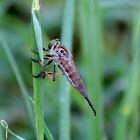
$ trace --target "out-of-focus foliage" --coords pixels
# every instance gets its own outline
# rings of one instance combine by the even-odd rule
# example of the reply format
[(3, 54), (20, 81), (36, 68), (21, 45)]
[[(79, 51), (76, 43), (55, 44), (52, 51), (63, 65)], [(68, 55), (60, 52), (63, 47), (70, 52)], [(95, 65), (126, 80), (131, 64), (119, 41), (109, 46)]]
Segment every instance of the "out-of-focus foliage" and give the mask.
[[(103, 57), (103, 91), (102, 95), (103, 113), (103, 132), (102, 139), (106, 139), (113, 140), (116, 129), (119, 111), (121, 107), (121, 103), (125, 96), (125, 94), (131, 81), (128, 79), (131, 69), (130, 69), (133, 59), (133, 55), (132, 50), (134, 46), (132, 42), (133, 38), (133, 28), (135, 20), (134, 18), (136, 15), (140, 6), (140, 2), (136, 0), (130, 2), (126, 1), (122, 2), (121, 0), (116, 1), (112, 0), (100, 0), (99, 4), (103, 28), (103, 40), (104, 44)], [(30, 17), (32, 0), (0, 0), (0, 32), (7, 43), (21, 73), (29, 94), (32, 98), (32, 74), (30, 57), (31, 59), (31, 24)], [(22, 94), (14, 74), (5, 54), (1, 46), (0, 47), (0, 120), (4, 119), (8, 124), (13, 132), (24, 138), (31, 140), (35, 140), (36, 138), (31, 124), (29, 120), (28, 114)], [(65, 0), (41, 0), (40, 4), (41, 24), (43, 36), (43, 44), (47, 47), (49, 40), (47, 37), (52, 38), (60, 38), (62, 19), (64, 4)], [(59, 79), (64, 77), (56, 76), (56, 82), (53, 82), (48, 79), (44, 79), (44, 119), (53, 137), (57, 140), (59, 136), (59, 95), (58, 90), (60, 86)], [(73, 88), (71, 88), (71, 139), (76, 140), (78, 139), (83, 140), (87, 139), (87, 135), (85, 129), (88, 128), (87, 118), (89, 118), (89, 114), (85, 113), (87, 108), (84, 98)], [(88, 87), (87, 83), (88, 71), (86, 73), (84, 63), (81, 61), (83, 56), (82, 55), (84, 50), (83, 46), (79, 29), (79, 22), (77, 17), (79, 16), (79, 5), (76, 1), (75, 23), (74, 34), (73, 53), (74, 59), (78, 67), (86, 86)], [(135, 120), (134, 114), (139, 113), (139, 107), (137, 107), (128, 118), (129, 123), (128, 123), (125, 135), (128, 139), (133, 139), (133, 133), (130, 132), (138, 131), (140, 121), (137, 121), (138, 127), (133, 127), (133, 120)], [(53, 66), (49, 66), (46, 71), (53, 71)], [(14, 136), (8, 135), (9, 140), (14, 140)], [(89, 61), (87, 59), (87, 65), (90, 69)], [(91, 94), (89, 90), (87, 88), (87, 94)], [(88, 18), (84, 21), (88, 23)], [(45, 94), (45, 89), (47, 89), (47, 94)], [(140, 115), (136, 115), (136, 117), (140, 117)], [(135, 138), (140, 138), (140, 135)], [(83, 11), (86, 10), (87, 6)]]

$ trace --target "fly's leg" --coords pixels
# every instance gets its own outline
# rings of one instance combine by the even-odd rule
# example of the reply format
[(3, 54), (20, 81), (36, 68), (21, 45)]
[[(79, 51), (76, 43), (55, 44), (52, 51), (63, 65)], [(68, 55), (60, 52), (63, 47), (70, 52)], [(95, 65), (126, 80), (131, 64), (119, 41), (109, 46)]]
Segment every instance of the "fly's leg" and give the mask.
[(56, 75), (63, 75), (65, 74), (56, 73), (56, 69), (55, 71), (57, 65), (55, 63), (54, 65), (54, 69), (53, 73), (49, 73), (49, 74), (53, 74), (53, 81), (57, 80), (56, 79)]
[[(40, 74), (36, 76), (32, 75), (33, 77), (38, 78), (40, 77), (45, 74), (45, 72), (41, 72)], [(45, 76), (43, 76), (43, 77), (44, 77)]]
[(51, 60), (47, 62), (44, 64), (44, 67), (46, 67), (50, 65), (53, 61), (54, 60)]
[(50, 51), (50, 49), (46, 49), (44, 45), (43, 48), (43, 50), (46, 51)]
[[(56, 81), (49, 75), (51, 74), (55, 74), (51, 72), (43, 71), (45, 72), (41, 72), (39, 75), (35, 76), (33, 74), (33, 77), (38, 78), (42, 76), (42, 74), (44, 79), (46, 76), (53, 81)], [(57, 75), (63, 75), (65, 74), (55, 73)]]
[[(55, 73), (55, 75), (59, 75), (60, 76), (65, 74), (62, 73)], [(48, 72), (49, 75), (52, 75), (54, 73), (52, 72)]]
[[(51, 60), (52, 55), (47, 54), (43, 53), (43, 57), (44, 56), (50, 57)], [(37, 50), (31, 50), (31, 51), (39, 54), (39, 51)], [(48, 59), (49, 59), (49, 58), (48, 57)]]
[[(52, 72), (54, 73), (50, 72), (45, 71), (45, 73), (43, 77), (44, 79), (46, 76), (53, 81), (55, 81), (56, 77), (56, 75), (63, 75), (65, 74), (56, 73)], [(52, 74), (53, 74), (53, 78), (49, 75)]]
[[(56, 79), (56, 69), (55, 71), (56, 65), (54, 63), (54, 67), (53, 76), (53, 81), (57, 80)], [(47, 74), (48, 74), (48, 73), (47, 72)], [(46, 76), (47, 76), (47, 75), (46, 74)]]
[(45, 71), (45, 73), (43, 77), (44, 78), (47, 76), (49, 79), (53, 81), (53, 78), (49, 75), (47, 71)]
[(44, 57), (44, 59), (52, 59), (48, 57)]
[(44, 79), (46, 76), (53, 81), (53, 78), (49, 75), (47, 71), (45, 71), (36, 76), (33, 75), (33, 77), (38, 78), (42, 76), (42, 74)]
[(46, 67), (50, 65), (53, 61), (54, 60), (51, 60), (47, 62), (44, 64), (39, 60), (36, 60), (31, 58), (31, 60), (35, 62), (39, 62), (42, 66)]
[(53, 76), (53, 81), (55, 81), (56, 77), (56, 73), (55, 75), (56, 72), (55, 67), (56, 69), (56, 65), (54, 63), (54, 67)]
[[(46, 51), (50, 51), (50, 49), (46, 49), (44, 45), (43, 48), (43, 50)], [(38, 50), (32, 50), (33, 52), (37, 52), (38, 54)]]

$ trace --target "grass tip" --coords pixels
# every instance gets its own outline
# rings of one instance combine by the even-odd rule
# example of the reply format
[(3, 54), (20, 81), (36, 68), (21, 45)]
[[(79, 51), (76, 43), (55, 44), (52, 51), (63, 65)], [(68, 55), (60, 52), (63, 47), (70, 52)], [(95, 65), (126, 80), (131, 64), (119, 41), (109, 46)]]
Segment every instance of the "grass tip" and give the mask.
[(39, 0), (33, 0), (31, 11), (31, 12), (38, 11), (39, 11), (40, 7), (39, 2)]
[[(7, 128), (8, 128), (8, 124), (3, 120), (1, 120), (1, 125), (6, 127)], [(8, 134), (6, 129), (6, 140), (8, 138)]]

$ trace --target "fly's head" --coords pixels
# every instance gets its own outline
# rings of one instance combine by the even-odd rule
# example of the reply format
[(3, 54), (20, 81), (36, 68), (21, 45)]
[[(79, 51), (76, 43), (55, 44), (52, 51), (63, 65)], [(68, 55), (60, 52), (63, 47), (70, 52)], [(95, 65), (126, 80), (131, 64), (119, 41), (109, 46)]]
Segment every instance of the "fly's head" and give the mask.
[(58, 39), (54, 39), (52, 40), (51, 40), (48, 46), (48, 47), (50, 50), (51, 55), (52, 55), (54, 60), (57, 61), (61, 59), (66, 60), (66, 61), (70, 60), (70, 59), (72, 56), (69, 50), (65, 47), (61, 45), (60, 44), (60, 40)]
[(56, 49), (56, 47), (60, 45), (60, 40), (58, 39), (51, 39), (51, 40), (48, 45), (48, 48), (52, 51)]

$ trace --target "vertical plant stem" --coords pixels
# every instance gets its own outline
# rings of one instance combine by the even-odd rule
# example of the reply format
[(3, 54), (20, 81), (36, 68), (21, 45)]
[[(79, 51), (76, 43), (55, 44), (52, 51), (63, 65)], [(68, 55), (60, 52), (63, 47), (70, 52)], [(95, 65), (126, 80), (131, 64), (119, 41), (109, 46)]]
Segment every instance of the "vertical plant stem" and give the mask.
[(102, 105), (101, 95), (102, 91), (102, 78), (103, 80), (102, 73), (102, 56), (103, 46), (102, 41), (101, 26), (100, 11), (98, 3), (98, 0), (90, 0), (84, 1), (86, 0), (80, 0), (79, 3), (80, 21), (79, 19), (80, 28), (81, 34), (80, 32), (81, 37), (82, 53), (82, 58), (85, 68), (87, 82), (86, 80), (87, 89), (87, 93), (96, 111), (97, 116), (95, 117), (90, 107), (88, 106), (87, 105), (90, 115), (90, 116), (88, 120), (88, 126), (89, 134), (87, 139), (96, 140), (101, 140), (102, 134), (102, 128), (103, 122), (102, 118), (103, 114)]
[[(48, 140), (54, 140), (54, 139), (47, 126), (44, 121), (43, 125), (44, 123), (44, 132)], [(32, 104), (34, 110), (34, 108), (35, 108), (33, 99), (30, 97), (29, 98)]]
[[(131, 123), (132, 123), (132, 127), (130, 129), (131, 134), (130, 139), (134, 140), (138, 140), (139, 134), (139, 113), (140, 115), (139, 108), (140, 110), (139, 105), (139, 98), (140, 98), (138, 95), (138, 97), (135, 101), (133, 105), (134, 107), (132, 114)], [(140, 96), (140, 87), (139, 89), (139, 94)], [(139, 68), (140, 70), (140, 67)]]
[[(132, 113), (134, 113), (135, 117), (139, 116), (138, 115), (138, 109), (135, 113), (134, 110), (136, 110), (132, 108), (135, 108), (137, 106), (137, 102), (139, 102), (139, 92), (140, 74), (140, 62), (139, 64), (140, 56), (140, 44), (139, 40), (140, 36), (140, 10), (139, 8), (138, 13), (137, 20), (134, 25), (135, 29), (134, 31), (133, 42), (133, 49), (132, 54), (133, 58), (130, 66), (130, 70), (128, 74), (128, 88), (125, 94), (121, 104), (119, 112), (117, 125), (115, 135), (115, 140), (122, 140), (127, 139), (126, 136), (127, 136), (126, 131), (128, 128), (129, 118)], [(138, 133), (138, 127), (137, 125), (135, 132)], [(134, 124), (131, 124), (135, 126), (135, 122), (137, 119), (133, 122)], [(139, 135), (137, 134), (136, 134), (134, 135)], [(132, 139), (134, 139), (133, 137)], [(137, 137), (136, 139), (138, 139)]]
[[(61, 79), (60, 84), (61, 84), (60, 87), (61, 91), (60, 92), (60, 115), (59, 134), (59, 139), (62, 140), (70, 140), (70, 85), (66, 78), (65, 79)], [(64, 9), (63, 22), (62, 29), (61, 40), (61, 44), (65, 46), (71, 51), (72, 51), (72, 41), (73, 31), (74, 13), (74, 0), (66, 0), (65, 8)]]
[(4, 131), (2, 130), (2, 126), (0, 124), (0, 140), (4, 140), (4, 136), (3, 135)]
[[(44, 140), (44, 134), (43, 117), (43, 87), (42, 78), (33, 78), (33, 90), (34, 94), (35, 108), (36, 123), (37, 131), (37, 140)], [(35, 31), (35, 26), (37, 26), (38, 28), (36, 29), (40, 29), (39, 25), (38, 24), (35, 25), (34, 20), (35, 22), (34, 18), (37, 18), (37, 24), (39, 21), (40, 24), (40, 17), (39, 4), (39, 0), (33, 0), (32, 11), (32, 31), (31, 35), (32, 39), (32, 50), (37, 50), (37, 48), (39, 48), (37, 45), (42, 43), (38, 43), (38, 41), (42, 41), (39, 38), (41, 37), (36, 35), (40, 30)], [(33, 62), (32, 63), (32, 71), (33, 75), (39, 75), (37, 74), (41, 73), (41, 65), (39, 63)], [(40, 59), (37, 53), (32, 53), (32, 58), (35, 59), (39, 60)], [(41, 45), (40, 48), (42, 47)], [(34, 14), (36, 15), (33, 15)]]
[[(139, 88), (137, 86), (137, 93), (135, 95), (135, 100), (134, 105), (133, 103), (134, 109), (132, 111), (132, 116), (131, 118), (132, 126), (130, 131), (131, 133), (130, 139), (137, 140), (139, 135), (139, 113), (140, 115), (139, 108), (140, 110), (139, 106), (140, 92), (140, 85)], [(137, 8), (138, 14), (136, 14), (134, 23), (133, 24), (133, 47), (132, 45), (133, 49), (132, 52), (134, 52), (139, 51), (139, 57), (138, 59), (140, 60), (140, 45), (139, 41), (140, 33), (140, 7), (138, 10)], [(139, 74), (138, 76), (140, 77), (140, 64), (138, 61), (139, 65), (138, 68)], [(139, 79), (138, 83), (139, 81), (140, 83), (140, 78)]]

